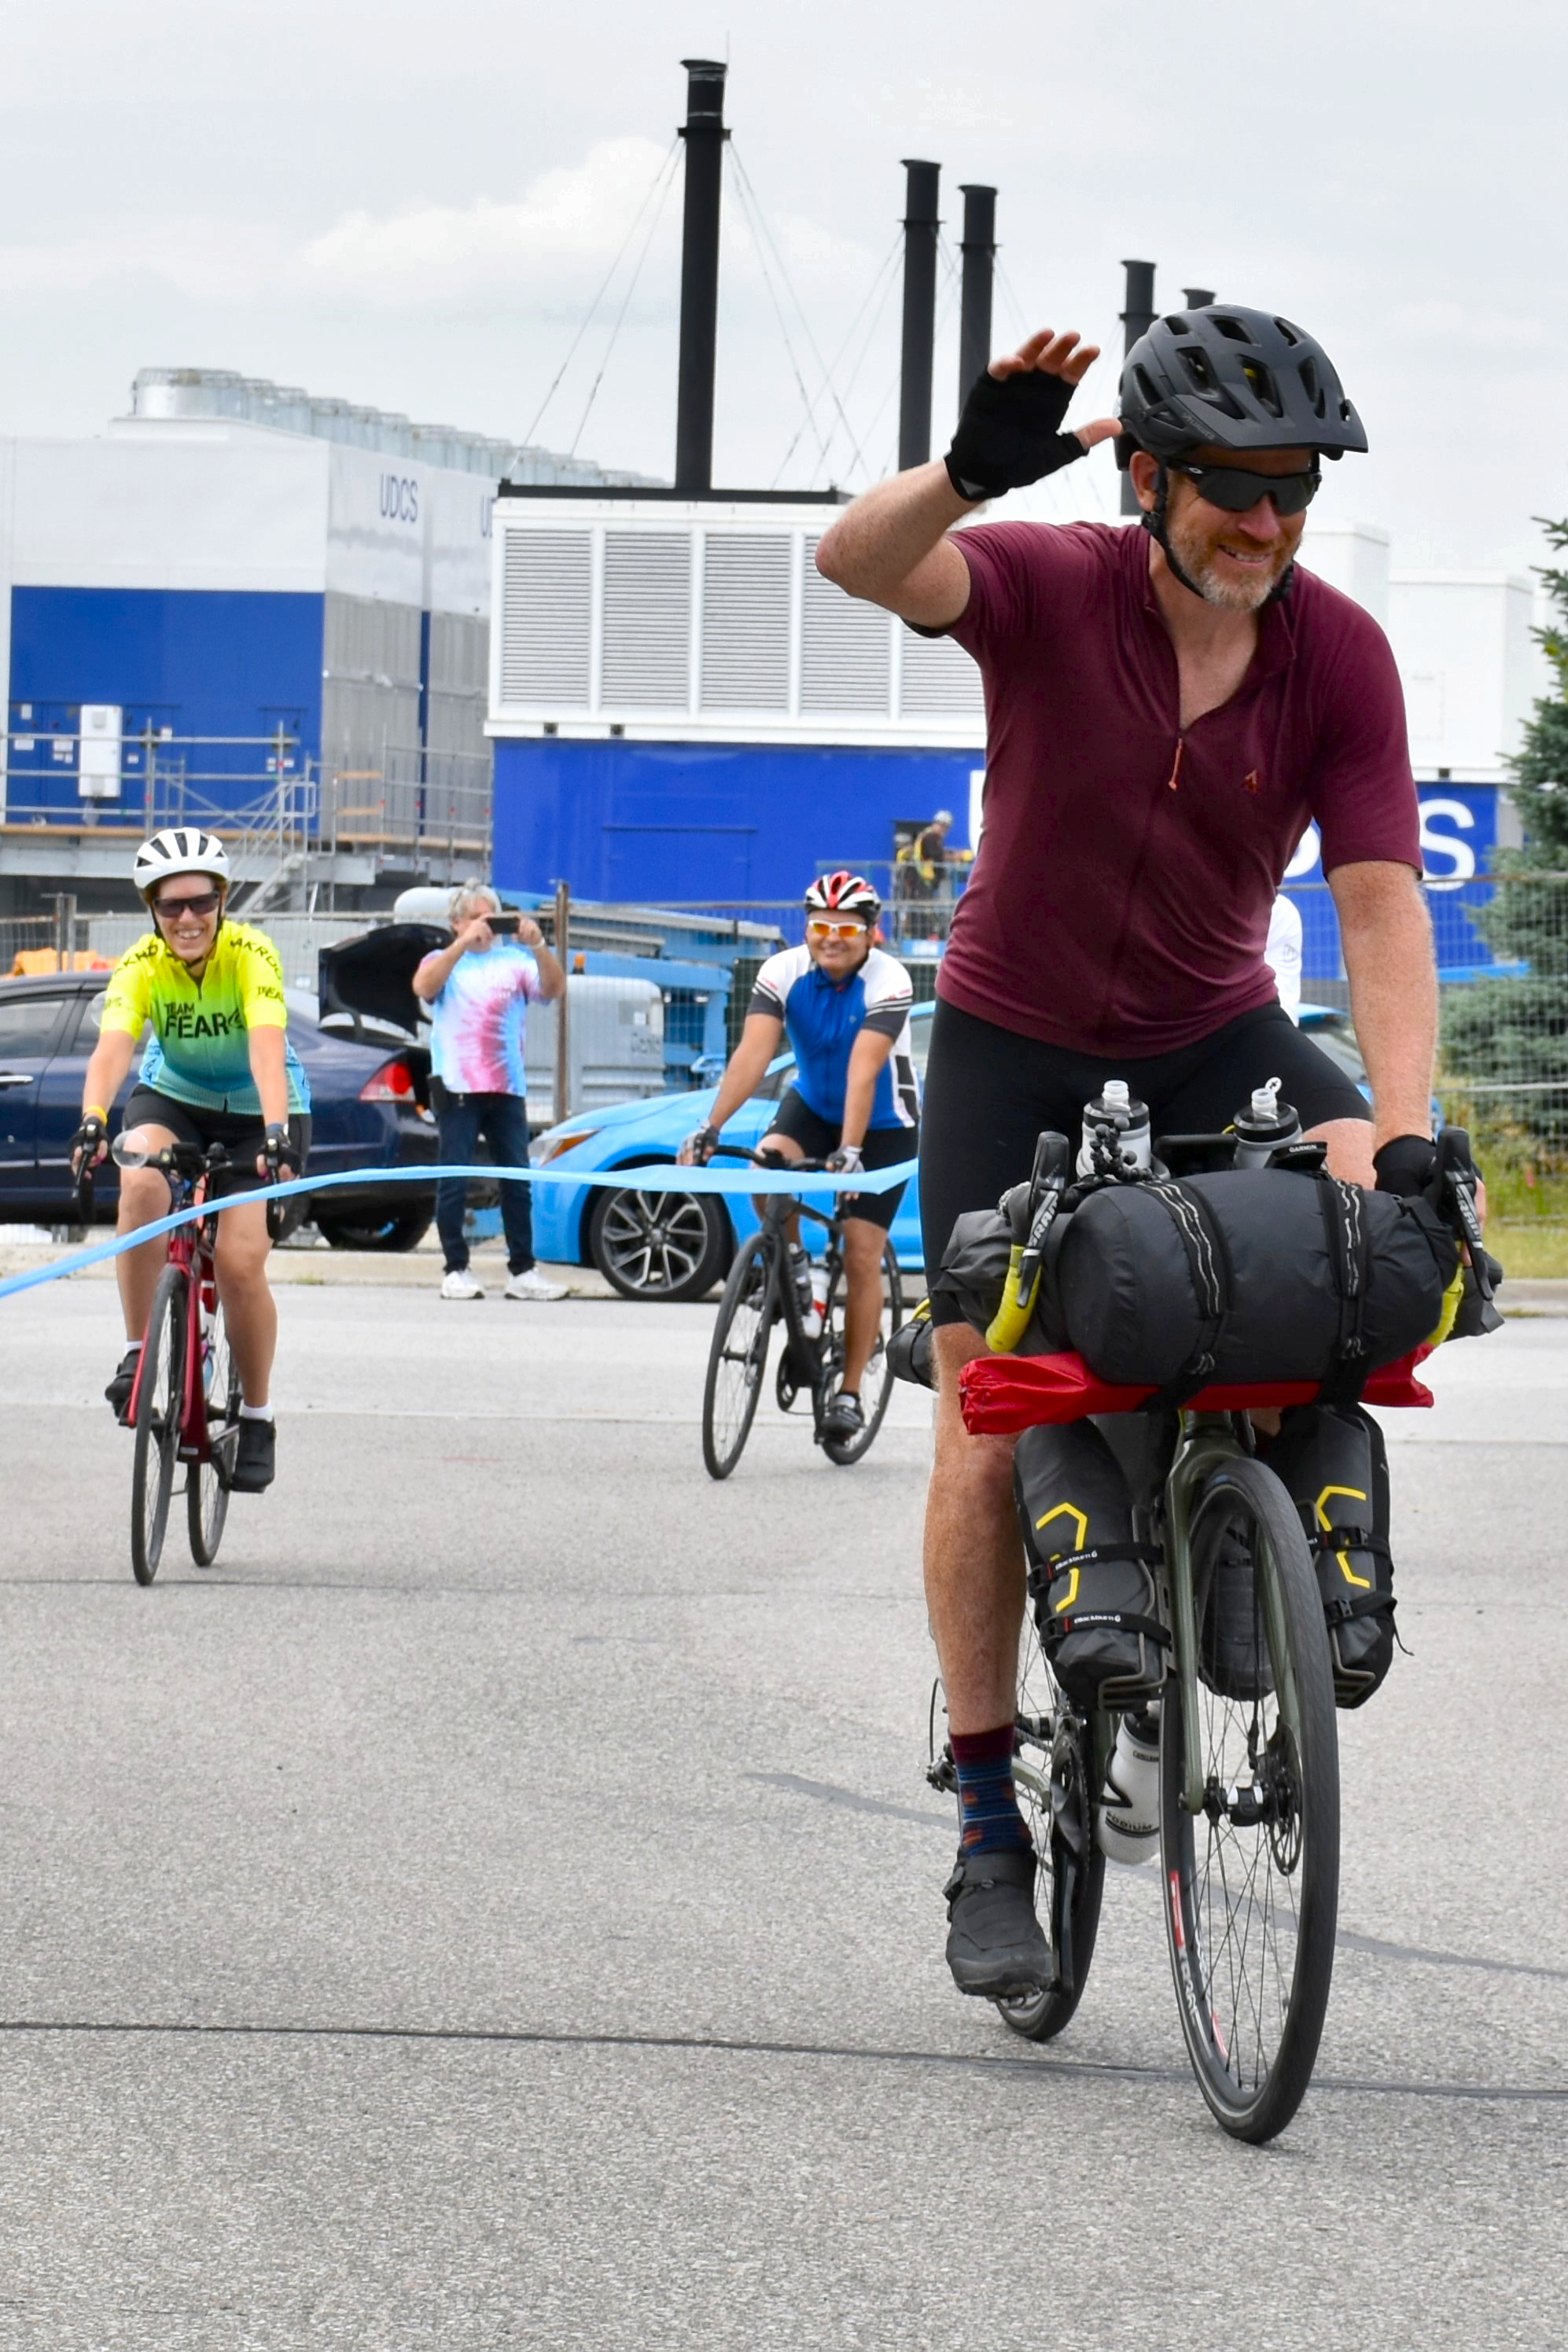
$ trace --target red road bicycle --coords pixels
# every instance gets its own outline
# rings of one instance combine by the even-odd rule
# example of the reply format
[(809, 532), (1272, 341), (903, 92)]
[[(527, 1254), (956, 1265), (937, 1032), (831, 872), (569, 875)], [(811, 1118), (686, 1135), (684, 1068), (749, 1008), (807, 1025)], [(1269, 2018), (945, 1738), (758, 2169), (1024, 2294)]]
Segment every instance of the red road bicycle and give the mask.
[[(131, 1533), (132, 1568), (138, 1583), (150, 1586), (160, 1564), (177, 1467), (186, 1466), (187, 1531), (193, 1559), (199, 1568), (215, 1564), (224, 1528), (239, 1430), (240, 1387), (216, 1283), (216, 1209), (174, 1232), (151, 1311), (126, 1416), (134, 1433)], [(227, 1160), (224, 1148), (176, 1144), (154, 1153), (122, 1151), (117, 1139), (113, 1154), (122, 1167), (157, 1167), (168, 1178), (174, 1211), (206, 1202), (213, 1177)]]

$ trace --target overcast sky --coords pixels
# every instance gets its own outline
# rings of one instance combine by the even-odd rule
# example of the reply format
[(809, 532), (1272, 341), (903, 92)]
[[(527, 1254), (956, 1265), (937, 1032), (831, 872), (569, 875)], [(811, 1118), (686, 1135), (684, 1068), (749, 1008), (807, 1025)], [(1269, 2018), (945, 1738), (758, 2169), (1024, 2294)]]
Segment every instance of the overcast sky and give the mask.
[[(429, 419), (562, 447), (667, 477), (672, 468), (680, 183), (665, 163), (684, 104), (683, 55), (729, 56), (729, 121), (773, 250), (759, 252), (733, 169), (727, 179), (715, 465), (721, 482), (860, 485), (890, 467), (896, 440), (898, 286), (890, 265), (909, 154), (942, 163), (945, 236), (956, 247), (964, 179), (998, 185), (998, 341), (1036, 324), (1079, 325), (1108, 349), (1084, 390), (1083, 414), (1112, 407), (1123, 257), (1153, 258), (1163, 308), (1194, 283), (1294, 316), (1325, 341), (1368, 425), (1373, 454), (1335, 469), (1320, 508), (1389, 529), (1396, 566), (1527, 566), (1542, 553), (1531, 514), (1568, 512), (1562, 433), (1564, 12), (1542, 0), (1318, 0), (1311, 10), (1245, 10), (1204, 0), (1154, 9), (888, 0), (578, 0), (574, 7), (474, 0), (49, 0), (8, 8), (0, 39), (0, 432), (88, 434), (127, 407), (132, 374), (143, 364), (219, 365)], [(1114, 507), (1112, 463), (1105, 451), (1064, 480), (1061, 511)], [(936, 419), (944, 438), (956, 405), (955, 305), (944, 276)], [(641, 220), (604, 307), (535, 425), (569, 346), (641, 206)], [(795, 373), (821, 392), (814, 346), (833, 369), (847, 426), (825, 397), (807, 429)]]

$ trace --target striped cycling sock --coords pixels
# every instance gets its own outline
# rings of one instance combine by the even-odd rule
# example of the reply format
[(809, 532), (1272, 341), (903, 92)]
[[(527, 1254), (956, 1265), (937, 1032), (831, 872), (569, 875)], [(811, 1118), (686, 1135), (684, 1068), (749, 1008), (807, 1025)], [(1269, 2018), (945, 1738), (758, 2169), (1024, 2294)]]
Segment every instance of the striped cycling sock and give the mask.
[(959, 1786), (962, 1825), (961, 1846), (964, 1852), (991, 1851), (1029, 1842), (1029, 1834), (1017, 1805), (1013, 1777), (1015, 1727), (1011, 1722), (980, 1733), (951, 1736), (951, 1744)]

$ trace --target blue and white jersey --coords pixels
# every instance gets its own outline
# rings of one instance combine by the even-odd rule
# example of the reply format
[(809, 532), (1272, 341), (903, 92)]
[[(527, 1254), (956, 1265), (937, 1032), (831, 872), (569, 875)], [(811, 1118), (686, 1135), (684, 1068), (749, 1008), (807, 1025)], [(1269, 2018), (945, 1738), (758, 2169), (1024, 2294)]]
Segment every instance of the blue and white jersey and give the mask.
[(869, 1124), (871, 1130), (913, 1126), (919, 1118), (919, 1087), (910, 1048), (911, 984), (904, 966), (884, 951), (873, 947), (863, 964), (847, 979), (837, 982), (815, 964), (804, 943), (769, 957), (757, 974), (748, 1011), (783, 1018), (796, 1057), (795, 1088), (811, 1112), (837, 1128), (842, 1120), (850, 1054), (857, 1035), (865, 1027), (893, 1039), (893, 1051), (878, 1079)]

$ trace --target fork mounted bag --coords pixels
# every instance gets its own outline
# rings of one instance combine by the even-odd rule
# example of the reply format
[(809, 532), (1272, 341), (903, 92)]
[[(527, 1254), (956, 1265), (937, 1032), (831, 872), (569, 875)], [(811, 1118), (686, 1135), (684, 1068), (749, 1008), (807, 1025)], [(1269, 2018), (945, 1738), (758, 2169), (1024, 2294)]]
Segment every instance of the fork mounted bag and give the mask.
[(1378, 1688), (1392, 1664), (1394, 1646), (1393, 1568), (1389, 1546), (1390, 1507), (1388, 1467), (1383, 1432), (1365, 1412), (1315, 1404), (1286, 1411), (1279, 1435), (1259, 1444), (1263, 1457), (1291, 1496), (1311, 1547), (1329, 1631), (1336, 1702), (1342, 1708), (1359, 1707)]

